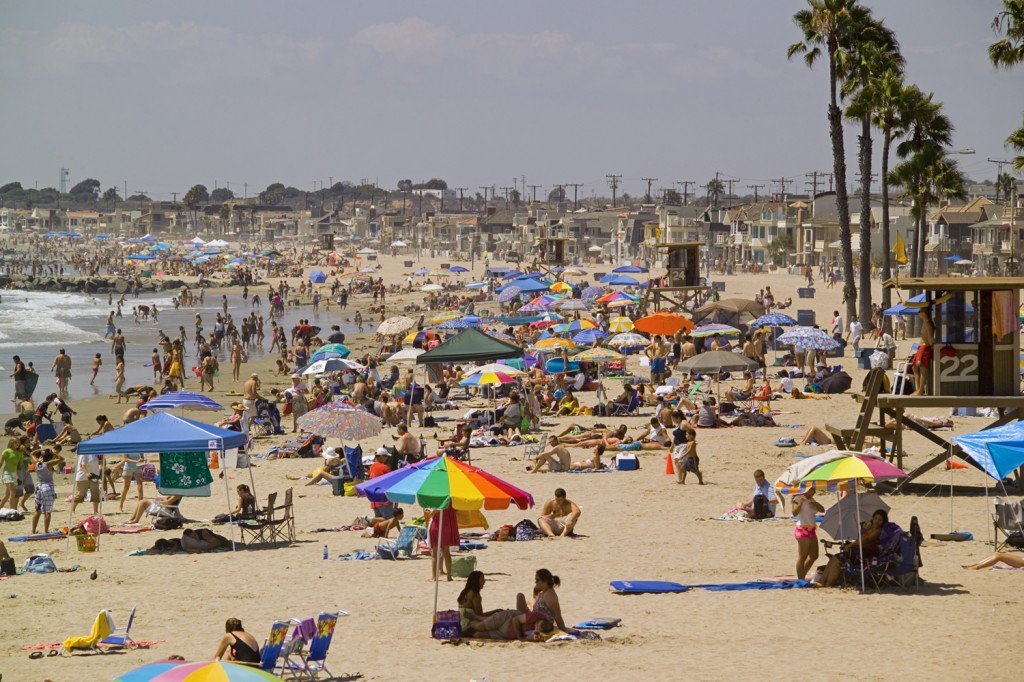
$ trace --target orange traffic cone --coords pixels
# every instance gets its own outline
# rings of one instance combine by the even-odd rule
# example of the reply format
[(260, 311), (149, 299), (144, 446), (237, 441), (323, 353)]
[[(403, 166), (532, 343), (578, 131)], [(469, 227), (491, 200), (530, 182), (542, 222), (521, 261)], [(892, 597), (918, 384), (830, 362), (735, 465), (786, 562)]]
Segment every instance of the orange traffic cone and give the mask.
[(958, 469), (968, 469), (967, 465), (962, 463), (953, 461), (951, 460), (947, 460), (945, 466), (945, 470)]
[(671, 451), (666, 454), (666, 460), (665, 475), (675, 475), (674, 467), (671, 455)]

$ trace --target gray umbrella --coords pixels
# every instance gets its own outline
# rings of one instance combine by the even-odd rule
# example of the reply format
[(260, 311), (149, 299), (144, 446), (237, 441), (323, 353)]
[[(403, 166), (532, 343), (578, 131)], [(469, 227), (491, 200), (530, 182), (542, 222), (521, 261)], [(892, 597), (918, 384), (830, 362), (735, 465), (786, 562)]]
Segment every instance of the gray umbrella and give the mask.
[(823, 520), (820, 525), (821, 530), (827, 533), (835, 540), (854, 540), (859, 538), (861, 533), (860, 523), (871, 519), (876, 510), (883, 509), (888, 512), (890, 508), (875, 492), (859, 492), (859, 504), (854, 494), (841, 498), (838, 503), (826, 510)]
[(758, 368), (758, 363), (740, 354), (728, 351), (713, 350), (699, 354), (680, 363), (679, 368), (684, 371), (703, 374), (718, 373), (725, 371), (748, 371), (755, 372)]
[(679, 367), (682, 371), (703, 374), (714, 374), (716, 378), (716, 393), (720, 396), (720, 388), (719, 373), (723, 371), (744, 371), (757, 372), (758, 364), (754, 361), (740, 354), (728, 351), (719, 351), (715, 350), (699, 354), (680, 363)]

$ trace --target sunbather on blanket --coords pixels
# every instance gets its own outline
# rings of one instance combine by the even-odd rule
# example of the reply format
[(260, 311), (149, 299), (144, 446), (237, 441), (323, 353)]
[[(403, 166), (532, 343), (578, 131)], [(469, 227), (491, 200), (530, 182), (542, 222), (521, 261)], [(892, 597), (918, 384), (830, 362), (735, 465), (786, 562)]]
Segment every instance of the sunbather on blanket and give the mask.
[(994, 566), (999, 563), (1003, 563), (1012, 568), (1024, 568), (1024, 557), (1020, 557), (1013, 554), (1001, 552), (997, 552), (976, 563), (961, 566), (966, 569), (973, 569), (978, 570)]
[(143, 515), (148, 514), (154, 516), (159, 516), (162, 512), (171, 515), (181, 516), (178, 506), (182, 500), (182, 496), (166, 496), (164, 497), (158, 497), (151, 500), (143, 500), (139, 501), (133, 514), (127, 523), (130, 524), (140, 523)]
[(584, 471), (587, 470), (601, 470), (606, 468), (601, 459), (606, 449), (604, 444), (599, 444), (594, 447), (592, 458), (582, 460), (572, 464), (572, 470)]
[(571, 464), (571, 456), (565, 446), (560, 444), (557, 436), (551, 435), (548, 439), (548, 449), (537, 454), (534, 458), (531, 473), (538, 473), (545, 465), (550, 472), (563, 472), (568, 470)]
[(400, 508), (394, 509), (394, 515), (391, 519), (386, 518), (382, 518), (375, 520), (372, 526), (372, 531), (367, 531), (361, 535), (365, 538), (388, 538), (391, 531), (400, 529), (401, 522), (404, 517), (404, 510)]

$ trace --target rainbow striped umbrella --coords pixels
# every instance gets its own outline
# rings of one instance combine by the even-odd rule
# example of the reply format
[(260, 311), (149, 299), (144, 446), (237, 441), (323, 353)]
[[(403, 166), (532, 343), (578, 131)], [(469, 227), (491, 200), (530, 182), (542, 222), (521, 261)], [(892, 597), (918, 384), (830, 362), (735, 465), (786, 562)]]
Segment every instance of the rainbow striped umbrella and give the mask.
[(489, 371), (487, 372), (479, 372), (469, 375), (459, 382), (461, 386), (468, 386), (502, 385), (516, 382), (514, 378), (503, 372), (495, 372)]
[(589, 320), (573, 320), (572, 322), (555, 325), (551, 330), (558, 333), (576, 332), (591, 329), (596, 329), (597, 325), (593, 322)]
[(564, 282), (560, 281), (556, 282), (549, 287), (551, 291), (563, 293), (567, 293), (572, 291), (572, 286)]
[(180, 660), (168, 660), (149, 663), (122, 674), (115, 678), (112, 682), (150, 682), (155, 676), (188, 663)]
[(256, 667), (221, 661), (202, 661), (204, 662), (185, 663), (149, 678), (150, 682), (258, 682), (267, 680), (274, 681), (279, 678)]
[(639, 302), (638, 298), (620, 291), (616, 291), (602, 296), (596, 299), (597, 303), (611, 306), (620, 305), (633, 305)]
[(333, 357), (347, 358), (351, 352), (347, 346), (339, 343), (330, 343), (319, 347), (310, 355), (310, 362), (317, 360)]
[(356, 485), (357, 494), (367, 498), (372, 502), (393, 502), (403, 504), (417, 504), (428, 509), (478, 510), (482, 508), (490, 510), (507, 509), (511, 503), (524, 510), (533, 506), (534, 500), (530, 494), (476, 467), (442, 456), (423, 461)]
[(905, 477), (909, 474), (880, 458), (855, 454), (823, 464), (801, 478), (802, 482), (820, 481), (833, 482), (845, 480), (861, 479), (878, 480), (876, 479)]
[(712, 336), (717, 333), (721, 335), (737, 335), (741, 333), (739, 329), (728, 325), (720, 324), (706, 324), (698, 327), (691, 331), (690, 335), (697, 338)]

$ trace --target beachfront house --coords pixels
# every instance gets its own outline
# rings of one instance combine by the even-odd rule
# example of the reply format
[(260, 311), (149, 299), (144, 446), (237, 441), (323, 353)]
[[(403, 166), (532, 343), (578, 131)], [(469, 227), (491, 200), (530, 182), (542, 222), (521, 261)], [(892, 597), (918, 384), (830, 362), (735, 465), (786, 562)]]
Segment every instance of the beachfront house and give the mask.
[(952, 265), (958, 260), (969, 260), (973, 258), (972, 226), (981, 221), (983, 207), (993, 205), (988, 198), (980, 197), (966, 204), (944, 206), (932, 212), (927, 221), (928, 229), (927, 240), (924, 246), (925, 254), (925, 271), (932, 274), (945, 274), (949, 272), (960, 272)]
[(982, 207), (978, 221), (970, 226), (973, 268), (979, 274), (986, 276), (1010, 274), (1020, 259), (1018, 254), (1024, 246), (1024, 223), (1018, 220), (1011, 220), (1011, 209), (1009, 204), (988, 204)]

